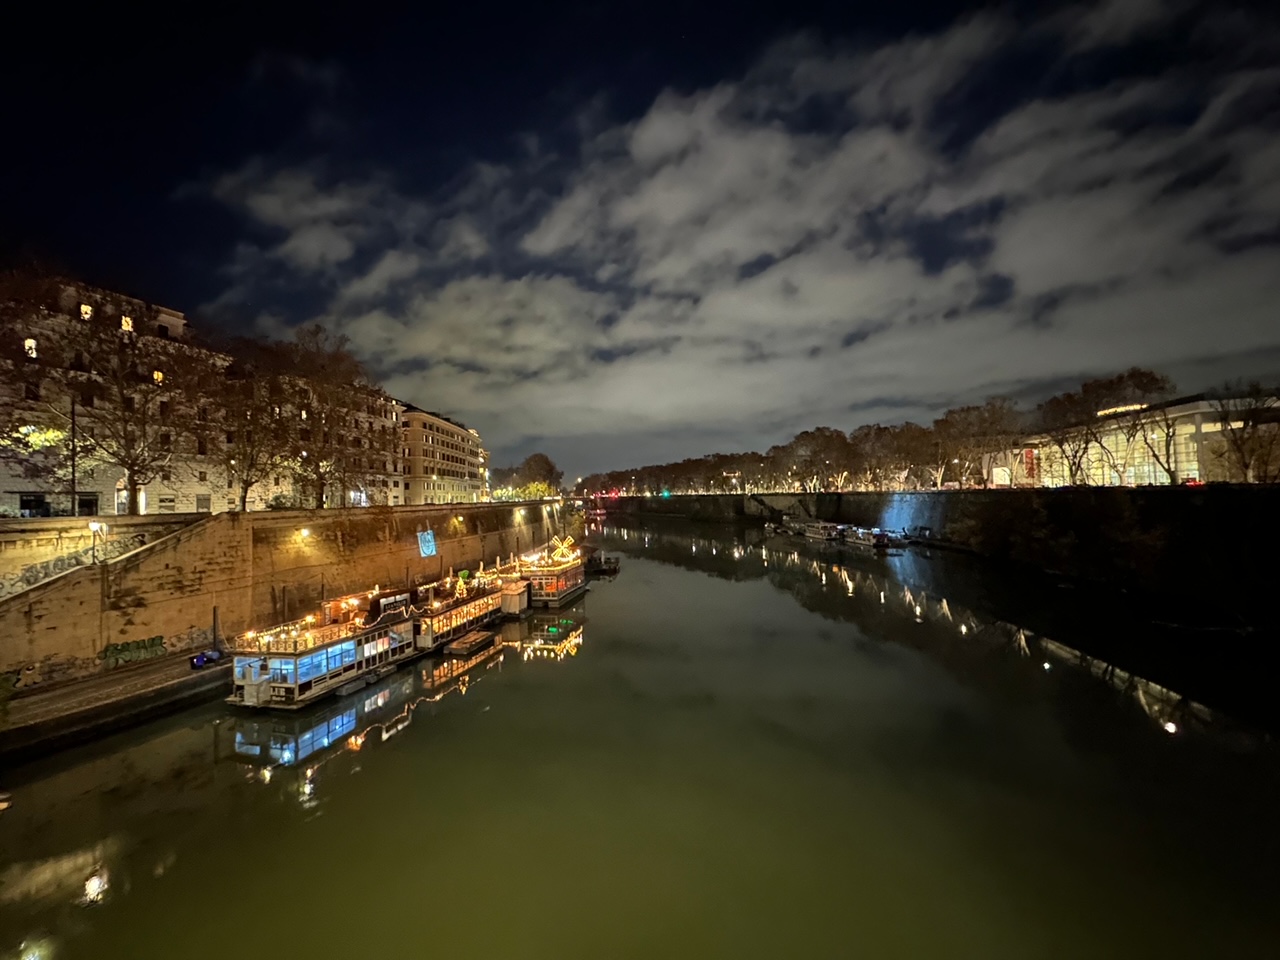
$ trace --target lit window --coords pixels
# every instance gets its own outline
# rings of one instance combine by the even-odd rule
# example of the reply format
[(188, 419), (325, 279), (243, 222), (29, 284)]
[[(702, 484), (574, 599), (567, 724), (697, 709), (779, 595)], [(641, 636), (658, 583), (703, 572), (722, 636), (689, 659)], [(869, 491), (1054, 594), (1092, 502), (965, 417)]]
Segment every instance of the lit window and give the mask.
[(302, 420), (306, 420), (308, 415), (306, 409), (302, 409), (300, 412), (300, 416)]
[(35, 339), (31, 338), (24, 339), (24, 351), (27, 357), (33, 359), (37, 358), (37, 344)]
[(164, 379), (164, 373), (159, 370), (153, 370), (153, 382), (157, 384), (163, 383)]
[(93, 315), (93, 306), (86, 304), (80, 304), (80, 315), (82, 320), (90, 320)]
[(128, 316), (121, 316), (121, 330), (125, 332), (133, 332), (134, 328), (133, 319)]

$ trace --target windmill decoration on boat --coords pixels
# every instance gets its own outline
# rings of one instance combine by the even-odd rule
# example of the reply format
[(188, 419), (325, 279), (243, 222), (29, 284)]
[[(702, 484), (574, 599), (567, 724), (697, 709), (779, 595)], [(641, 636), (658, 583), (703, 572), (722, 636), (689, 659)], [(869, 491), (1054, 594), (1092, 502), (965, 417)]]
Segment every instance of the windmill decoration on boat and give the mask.
[(552, 555), (552, 559), (558, 561), (565, 561), (572, 560), (575, 555), (573, 550), (574, 542), (572, 536), (566, 536), (563, 540), (559, 537), (553, 537), (551, 542), (554, 548)]

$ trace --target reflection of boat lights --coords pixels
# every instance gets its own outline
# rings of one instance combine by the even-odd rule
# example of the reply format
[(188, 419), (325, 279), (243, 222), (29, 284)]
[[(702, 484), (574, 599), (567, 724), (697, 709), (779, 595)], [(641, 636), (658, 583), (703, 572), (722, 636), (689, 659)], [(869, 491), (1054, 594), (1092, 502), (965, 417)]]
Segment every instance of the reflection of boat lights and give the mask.
[(94, 904), (99, 903), (105, 898), (109, 885), (108, 873), (105, 868), (101, 868), (85, 880), (83, 902), (87, 904)]
[(25, 940), (19, 946), (18, 960), (50, 960), (54, 955), (54, 941), (46, 938), (35, 940)]
[(880, 603), (883, 604), (885, 603), (885, 595), (884, 591), (880, 591)]
[(920, 605), (916, 605), (914, 608), (915, 615), (919, 618), (922, 614), (922, 609)]
[(1163, 724), (1163, 728), (1166, 733), (1173, 734), (1177, 733), (1177, 726), (1173, 721), (1168, 721)]
[(259, 772), (259, 778), (264, 783), (270, 783), (272, 776), (272, 771), (270, 767), (264, 767)]
[(17, 955), (4, 954), (5, 957), (16, 956), (17, 960), (50, 960), (54, 956), (55, 942), (52, 938), (41, 937), (33, 939), (28, 939), (20, 942)]

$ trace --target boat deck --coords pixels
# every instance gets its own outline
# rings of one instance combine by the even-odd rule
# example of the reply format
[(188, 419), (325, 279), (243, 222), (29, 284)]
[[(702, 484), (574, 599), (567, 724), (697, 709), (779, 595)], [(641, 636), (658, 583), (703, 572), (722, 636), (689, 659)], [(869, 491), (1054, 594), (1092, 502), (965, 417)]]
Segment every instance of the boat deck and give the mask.
[(444, 656), (457, 658), (470, 656), (484, 647), (493, 642), (495, 635), (490, 631), (474, 630), (461, 637), (446, 644), (444, 648)]

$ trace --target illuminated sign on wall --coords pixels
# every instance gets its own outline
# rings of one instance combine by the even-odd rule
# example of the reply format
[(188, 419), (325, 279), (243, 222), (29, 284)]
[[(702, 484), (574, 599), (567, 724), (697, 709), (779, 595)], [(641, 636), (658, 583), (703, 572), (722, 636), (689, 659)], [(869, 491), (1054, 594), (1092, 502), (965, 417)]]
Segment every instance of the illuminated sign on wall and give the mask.
[(431, 531), (417, 533), (420, 556), (424, 558), (437, 555), (437, 547), (434, 532)]

